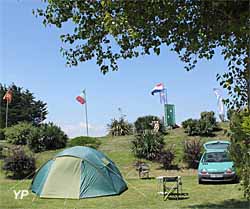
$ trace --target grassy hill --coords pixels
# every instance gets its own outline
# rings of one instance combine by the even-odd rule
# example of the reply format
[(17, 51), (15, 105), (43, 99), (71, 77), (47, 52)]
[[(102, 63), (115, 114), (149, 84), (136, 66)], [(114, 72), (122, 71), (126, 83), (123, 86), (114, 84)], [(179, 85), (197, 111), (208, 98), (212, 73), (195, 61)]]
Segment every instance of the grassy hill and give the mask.
[[(184, 192), (189, 192), (189, 199), (181, 200), (171, 200), (163, 201), (161, 196), (157, 194), (157, 182), (154, 178), (147, 180), (138, 179), (138, 174), (134, 166), (137, 160), (131, 152), (131, 141), (134, 136), (124, 137), (100, 137), (102, 143), (99, 149), (115, 162), (119, 168), (128, 185), (129, 189), (120, 196), (116, 196), (76, 200), (50, 199), (40, 199), (31, 193), (22, 200), (15, 200), (13, 190), (25, 189), (29, 188), (31, 180), (27, 180), (21, 181), (6, 179), (2, 171), (0, 173), (0, 189), (1, 195), (0, 208), (7, 209), (11, 208), (34, 209), (55, 209), (68, 208), (72, 209), (89, 208), (98, 208), (102, 209), (107, 208), (139, 208), (143, 209), (168, 208), (248, 208), (248, 202), (242, 199), (242, 194), (239, 190), (239, 184), (223, 184), (201, 185), (197, 184), (197, 174), (196, 170), (190, 170), (182, 168), (186, 165), (182, 162), (182, 149), (184, 140), (198, 137), (187, 137), (182, 128), (171, 130), (165, 137), (166, 146), (175, 144), (176, 157), (175, 162), (182, 169), (176, 170), (166, 170), (162, 169), (160, 164), (149, 162), (150, 166), (150, 176), (155, 177), (163, 175), (179, 175), (183, 177), (183, 186)], [(36, 154), (37, 168), (61, 150), (55, 150), (53, 151), (48, 151)], [(226, 140), (228, 139), (224, 133), (227, 128), (228, 124), (221, 124), (222, 130), (216, 132), (214, 137), (205, 137), (200, 138), (203, 142), (211, 140), (221, 139)]]

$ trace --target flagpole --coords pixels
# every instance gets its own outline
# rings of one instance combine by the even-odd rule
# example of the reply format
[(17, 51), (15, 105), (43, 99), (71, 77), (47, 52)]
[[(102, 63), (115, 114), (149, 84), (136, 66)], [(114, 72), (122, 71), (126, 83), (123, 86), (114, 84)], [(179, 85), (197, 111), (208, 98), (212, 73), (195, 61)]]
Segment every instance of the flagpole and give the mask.
[(7, 129), (8, 121), (8, 103), (9, 103), (7, 98), (6, 103), (7, 103), (6, 106), (6, 115), (5, 126)]
[(167, 105), (167, 90), (168, 89), (164, 88), (165, 93), (164, 91), (164, 98), (165, 96), (164, 101), (163, 107), (164, 109), (164, 124), (165, 126), (168, 125), (167, 122), (167, 117), (166, 110), (165, 106)]
[(82, 92), (84, 93), (85, 103), (85, 112), (86, 122), (86, 126), (87, 136), (89, 136), (88, 129), (88, 121), (87, 108), (87, 102), (86, 93), (86, 89)]
[(165, 96), (166, 104), (168, 104), (167, 95), (167, 89), (165, 87)]

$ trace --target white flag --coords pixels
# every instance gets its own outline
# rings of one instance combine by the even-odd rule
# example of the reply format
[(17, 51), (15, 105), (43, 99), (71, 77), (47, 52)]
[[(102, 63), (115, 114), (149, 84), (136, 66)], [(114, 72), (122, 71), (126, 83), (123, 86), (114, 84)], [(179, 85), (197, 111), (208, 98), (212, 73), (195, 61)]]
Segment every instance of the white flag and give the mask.
[(220, 89), (216, 88), (213, 89), (213, 90), (217, 98), (217, 104), (218, 112), (220, 115), (224, 115), (225, 110), (223, 100), (222, 93)]

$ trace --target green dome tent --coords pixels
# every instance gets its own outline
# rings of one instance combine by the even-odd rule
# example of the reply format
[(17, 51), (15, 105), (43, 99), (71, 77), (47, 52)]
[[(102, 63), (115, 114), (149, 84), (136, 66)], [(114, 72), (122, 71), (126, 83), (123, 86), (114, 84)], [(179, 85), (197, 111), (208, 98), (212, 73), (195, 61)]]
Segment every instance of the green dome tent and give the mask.
[(69, 148), (59, 153), (52, 159), (46, 162), (38, 171), (34, 177), (31, 186), (31, 190), (41, 198), (69, 198), (76, 199), (112, 195), (118, 195), (127, 189), (127, 186), (114, 162), (113, 162), (102, 153), (92, 148), (80, 146)]

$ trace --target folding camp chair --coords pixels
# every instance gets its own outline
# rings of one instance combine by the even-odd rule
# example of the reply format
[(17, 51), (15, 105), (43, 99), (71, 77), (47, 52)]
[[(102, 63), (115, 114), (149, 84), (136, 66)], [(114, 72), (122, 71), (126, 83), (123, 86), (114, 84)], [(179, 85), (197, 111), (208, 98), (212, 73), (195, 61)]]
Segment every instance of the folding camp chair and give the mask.
[(176, 198), (178, 200), (180, 195), (183, 194), (182, 191), (182, 184), (181, 177), (179, 176), (165, 176), (167, 177), (163, 177), (163, 199), (165, 200), (169, 198), (170, 196)]
[(163, 195), (163, 199), (165, 200), (170, 199), (175, 199), (179, 200), (180, 199), (184, 199), (188, 198), (188, 193), (183, 193), (182, 190), (182, 183), (181, 176), (159, 176), (156, 178), (158, 181), (158, 194), (159, 194)]
[(139, 178), (149, 178), (149, 166), (145, 163), (143, 163), (138, 166), (138, 170)]

